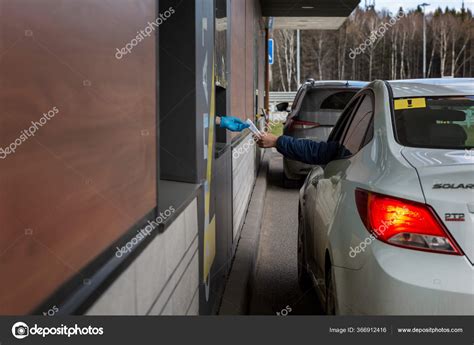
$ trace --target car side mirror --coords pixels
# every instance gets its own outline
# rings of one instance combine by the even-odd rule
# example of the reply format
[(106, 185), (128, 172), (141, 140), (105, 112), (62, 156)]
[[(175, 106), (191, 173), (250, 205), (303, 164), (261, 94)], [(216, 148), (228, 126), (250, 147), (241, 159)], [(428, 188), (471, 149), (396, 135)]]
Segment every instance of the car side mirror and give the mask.
[(276, 105), (276, 109), (280, 112), (288, 111), (289, 103), (287, 102), (281, 102)]

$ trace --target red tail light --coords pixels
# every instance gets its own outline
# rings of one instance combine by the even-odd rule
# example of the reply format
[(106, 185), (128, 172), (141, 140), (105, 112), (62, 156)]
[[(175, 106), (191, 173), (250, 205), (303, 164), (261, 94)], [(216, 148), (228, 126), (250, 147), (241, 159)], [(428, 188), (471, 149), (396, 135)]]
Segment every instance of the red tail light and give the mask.
[(394, 245), (412, 249), (457, 255), (462, 255), (461, 251), (455, 242), (430, 206), (425, 204), (401, 199), (357, 189), (355, 193), (356, 204), (361, 218), (368, 231), (381, 241)]
[(320, 125), (319, 123), (307, 121), (297, 120), (293, 119), (290, 126), (290, 129), (309, 129), (319, 127)]

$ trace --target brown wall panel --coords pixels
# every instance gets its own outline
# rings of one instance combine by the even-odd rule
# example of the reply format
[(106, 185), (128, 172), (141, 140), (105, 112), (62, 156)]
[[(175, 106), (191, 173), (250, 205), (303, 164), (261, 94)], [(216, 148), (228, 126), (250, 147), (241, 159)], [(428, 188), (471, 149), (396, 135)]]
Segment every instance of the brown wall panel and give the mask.
[[(230, 104), (231, 114), (243, 118), (253, 118), (255, 114), (255, 89), (259, 88), (261, 97), (263, 97), (264, 65), (264, 38), (262, 35), (262, 20), (259, 2), (258, 0), (243, 0), (241, 1), (231, 1), (232, 7), (230, 25), (231, 34), (230, 45), (231, 54), (230, 73), (230, 81), (231, 99)], [(258, 64), (258, 81), (255, 83), (255, 70), (257, 67), (256, 60)], [(255, 54), (258, 54), (258, 60), (255, 59)], [(257, 49), (254, 47), (257, 41)], [(234, 136), (239, 135), (234, 133)]]
[(58, 113), (18, 146), (16, 151), (0, 160), (0, 297), (0, 314), (21, 314), (29, 312), (124, 233), (156, 205), (155, 80), (155, 36), (147, 37), (120, 60), (115, 58), (116, 48), (122, 47), (137, 35), (137, 30), (144, 29), (148, 22), (155, 19), (155, 0), (100, 0), (0, 0), (0, 148), (6, 148), (45, 113), (56, 107)]
[(230, 80), (231, 84), (230, 89), (230, 109), (232, 115), (242, 118), (246, 118), (247, 114), (246, 113), (245, 85), (246, 75), (246, 46), (245, 42), (246, 38), (245, 26), (246, 22), (246, 4), (247, 0), (241, 1), (231, 1), (231, 11), (230, 28), (231, 32), (230, 45)]
[(246, 38), (245, 43), (245, 91), (245, 98), (246, 102), (245, 111), (246, 116), (253, 119), (254, 115), (254, 98), (255, 90), (256, 86), (254, 81), (255, 58), (255, 34), (256, 36), (255, 28), (254, 5), (253, 1), (249, 0), (250, 1), (246, 1), (246, 17), (245, 34)]

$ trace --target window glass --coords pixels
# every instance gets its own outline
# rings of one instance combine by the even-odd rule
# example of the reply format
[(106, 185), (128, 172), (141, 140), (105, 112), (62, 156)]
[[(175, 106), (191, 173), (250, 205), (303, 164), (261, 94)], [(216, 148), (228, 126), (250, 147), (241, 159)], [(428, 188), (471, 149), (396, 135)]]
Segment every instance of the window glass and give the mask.
[(354, 110), (359, 103), (360, 103), (361, 97), (357, 97), (356, 99), (352, 100), (352, 101), (341, 115), (341, 116), (335, 126), (328, 140), (331, 141), (340, 141), (342, 138), (348, 123)]
[(216, 84), (224, 88), (228, 88), (227, 71), (227, 29), (228, 25), (227, 16), (227, 0), (217, 0), (215, 4), (216, 4), (215, 41), (215, 52), (216, 56), (215, 63), (215, 78)]
[(356, 91), (345, 91), (341, 92), (337, 92), (323, 100), (320, 106), (320, 109), (343, 110), (344, 108), (354, 95), (355, 95)]
[(299, 108), (297, 116), (299, 120), (318, 123), (322, 126), (334, 126), (346, 105), (351, 99), (355, 95), (356, 91), (347, 91), (333, 90), (325, 88), (317, 88), (308, 90), (302, 98), (301, 105)]
[(296, 94), (296, 95), (291, 107), (291, 110), (293, 110), (297, 107), (298, 103), (300, 100), (301, 96), (304, 92), (304, 86), (300, 87)]
[(426, 106), (422, 108), (404, 108), (395, 110), (395, 126), (399, 142), (404, 146), (417, 147), (456, 149), (466, 149), (474, 147), (474, 96), (463, 96), (459, 97), (443, 97), (429, 98), (425, 99)]
[(354, 115), (352, 120), (348, 128), (345, 136), (343, 142), (344, 147), (352, 154), (356, 154), (358, 152), (365, 140), (367, 131), (368, 131), (369, 127), (373, 129), (370, 125), (373, 113), (373, 108), (372, 97), (366, 95), (362, 101), (359, 107)]

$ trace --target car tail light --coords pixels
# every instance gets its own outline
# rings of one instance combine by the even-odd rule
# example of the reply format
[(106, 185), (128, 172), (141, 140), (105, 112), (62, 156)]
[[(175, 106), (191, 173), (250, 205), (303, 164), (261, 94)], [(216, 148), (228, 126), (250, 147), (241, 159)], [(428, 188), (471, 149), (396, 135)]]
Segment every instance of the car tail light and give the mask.
[(320, 126), (320, 124), (315, 122), (298, 120), (293, 119), (290, 126), (290, 129), (308, 129), (315, 128)]
[(459, 255), (463, 254), (455, 242), (430, 206), (424, 204), (370, 192), (358, 188), (355, 193), (356, 204), (361, 218), (368, 231), (381, 241), (394, 245), (412, 249)]

